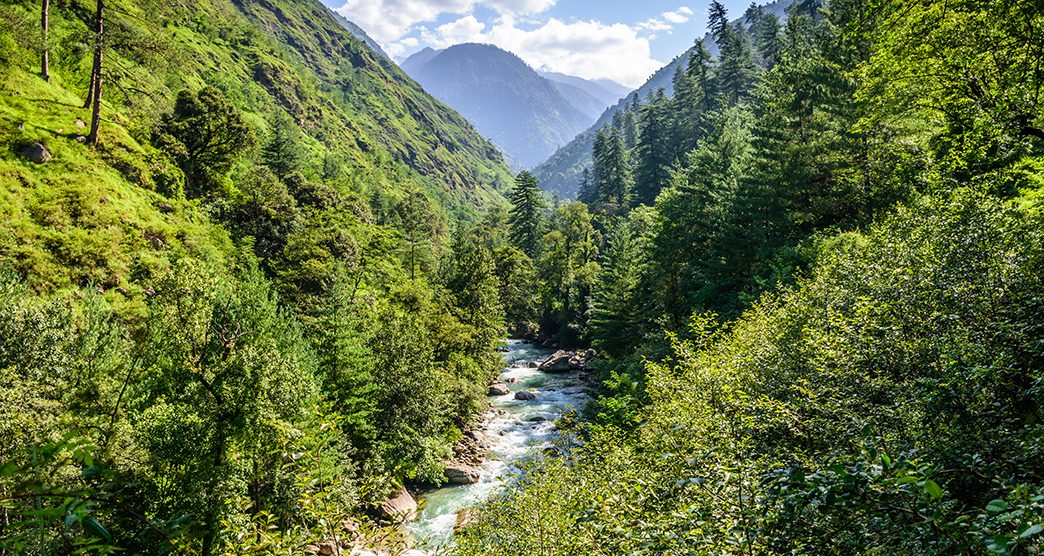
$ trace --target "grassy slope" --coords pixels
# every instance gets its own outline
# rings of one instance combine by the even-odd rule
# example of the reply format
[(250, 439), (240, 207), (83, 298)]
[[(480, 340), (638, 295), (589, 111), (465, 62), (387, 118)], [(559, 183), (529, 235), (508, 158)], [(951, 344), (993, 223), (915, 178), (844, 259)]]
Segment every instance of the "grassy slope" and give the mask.
[[(498, 153), (457, 114), (439, 104), (391, 64), (372, 53), (345, 30), (316, 0), (169, 2), (157, 0), (112, 0), (108, 82), (102, 127), (103, 146), (95, 150), (75, 140), (87, 132), (76, 124), (90, 117), (81, 107), (91, 55), (83, 46), (92, 2), (76, 0), (52, 9), (53, 80), (49, 85), (36, 75), (36, 57), (26, 33), (37, 15), (37, 2), (18, 2), (0, 8), (0, 15), (23, 47), (8, 53), (9, 66), (0, 77), (0, 260), (27, 274), (38, 289), (49, 290), (90, 283), (134, 297), (152, 271), (183, 255), (193, 255), (220, 265), (233, 248), (226, 232), (208, 219), (197, 202), (168, 198), (156, 192), (169, 165), (147, 142), (158, 115), (169, 109), (179, 89), (216, 85), (262, 130), (279, 107), (288, 111), (306, 135), (309, 151), (318, 166), (326, 156), (339, 160), (347, 176), (342, 185), (369, 195), (395, 196), (416, 186), (426, 191), (447, 210), (464, 215), (498, 202), (510, 176)], [(44, 142), (55, 158), (44, 165), (32, 164), (17, 154), (30, 141)]]

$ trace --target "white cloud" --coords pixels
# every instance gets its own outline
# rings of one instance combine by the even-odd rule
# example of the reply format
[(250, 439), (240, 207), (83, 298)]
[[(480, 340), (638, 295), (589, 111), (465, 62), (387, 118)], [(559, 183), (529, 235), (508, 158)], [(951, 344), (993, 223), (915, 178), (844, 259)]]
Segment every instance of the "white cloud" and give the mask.
[(476, 6), (484, 6), (504, 15), (521, 15), (542, 13), (552, 7), (556, 0), (346, 0), (344, 5), (337, 9), (339, 13), (362, 27), (377, 41), (388, 47), (390, 51), (396, 50), (391, 43), (407, 35), (417, 24), (436, 21), (441, 14), (471, 14)]
[(662, 16), (665, 20), (673, 24), (679, 24), (687, 22), (689, 20), (689, 16), (678, 11), (669, 11), (663, 13)]
[(535, 68), (559, 72), (586, 78), (609, 78), (629, 86), (638, 86), (663, 64), (651, 57), (649, 39), (640, 35), (638, 29), (622, 24), (605, 24), (594, 20), (565, 22), (552, 17), (538, 27), (527, 29), (518, 28), (514, 16), (504, 14), (488, 26), (469, 15), (431, 30), (422, 30), (422, 40), (438, 49), (465, 42), (475, 42), (493, 44), (517, 55)]
[(672, 29), (672, 25), (657, 18), (651, 18), (636, 25), (636, 28), (640, 30), (649, 32), (668, 31)]

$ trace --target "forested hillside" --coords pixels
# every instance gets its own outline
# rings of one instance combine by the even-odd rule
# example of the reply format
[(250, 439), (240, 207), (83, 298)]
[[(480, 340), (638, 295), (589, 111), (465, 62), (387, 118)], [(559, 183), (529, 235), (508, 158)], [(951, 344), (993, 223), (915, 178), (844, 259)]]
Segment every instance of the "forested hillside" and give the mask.
[[(709, 34), (694, 46), (674, 59), (655, 73), (638, 89), (619, 96), (617, 101), (600, 115), (595, 123), (567, 143), (561, 146), (549, 157), (533, 169), (544, 190), (565, 199), (576, 199), (583, 177), (584, 170), (590, 171), (593, 163), (591, 154), (596, 134), (629, 111), (636, 111), (640, 105), (656, 97), (661, 91), (666, 98), (673, 96), (678, 73), (684, 73), (692, 56), (698, 53), (701, 46), (712, 55), (718, 55), (717, 46)], [(787, 9), (794, 0), (776, 0), (762, 5), (755, 4), (741, 16), (730, 23), (735, 26), (741, 26), (753, 35), (767, 30), (752, 28), (759, 14), (777, 16), (772, 21), (778, 23), (786, 17)]]
[(134, 553), (139, 554), (303, 553), (310, 543), (376, 537), (380, 503), (404, 484), (440, 483), (454, 444), (484, 405), (486, 378), (499, 367), (500, 307), (490, 248), (473, 229), (483, 212), (501, 206), (509, 175), (498, 151), (457, 114), (434, 100), (387, 59), (368, 49), (316, 0), (170, 2), (146, 0), (25, 0), (0, 4), (0, 554)]
[(710, 28), (719, 56), (699, 47), (675, 81), (673, 98), (660, 95), (616, 118), (594, 141), (593, 161), (578, 202), (540, 211), (535, 178), (521, 179), (512, 197), (514, 243), (533, 259), (540, 296), (526, 313), (554, 343), (599, 350), (597, 398), (589, 407), (587, 424), (563, 418), (558, 425), (570, 430), (458, 536), (457, 554), (904, 554), (1039, 554), (1044, 540), (1044, 305), (1044, 196), (1044, 110), (1040, 94), (1044, 15), (1036, 2), (917, 1), (876, 3), (804, 0), (791, 6), (784, 25), (774, 15), (751, 8), (751, 27), (731, 24), (721, 3), (712, 2)]
[[(412, 543), (401, 523), (419, 513), (410, 494), (456, 480), (473, 483), (476, 506), (441, 514), (457, 532), (444, 552), (461, 555), (1034, 555), (1044, 548), (1044, 273), (1044, 13), (1036, 0), (798, 0), (784, 15), (752, 5), (738, 25), (719, 1), (710, 2), (710, 37), (690, 51), (668, 94), (627, 102), (591, 140), (590, 166), (576, 202), (549, 201), (533, 173), (511, 176), (494, 146), (363, 42), (315, 0), (8, 0), (0, 5), (0, 554), (403, 554)], [(508, 419), (506, 405), (521, 419), (504, 429), (524, 464), (517, 476), (497, 478), (453, 466), (481, 460), (481, 419)], [(512, 359), (515, 382), (498, 382), (505, 335), (544, 346), (509, 345), (531, 358), (564, 349), (546, 361)]]

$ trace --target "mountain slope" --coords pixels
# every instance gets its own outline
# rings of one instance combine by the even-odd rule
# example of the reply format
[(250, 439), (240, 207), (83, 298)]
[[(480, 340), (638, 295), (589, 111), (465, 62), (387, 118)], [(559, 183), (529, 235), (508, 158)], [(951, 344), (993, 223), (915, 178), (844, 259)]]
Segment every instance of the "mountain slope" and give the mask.
[(580, 88), (566, 83), (552, 81), (552, 84), (565, 100), (575, 108), (586, 115), (592, 120), (597, 119), (604, 111), (608, 104), (601, 101)]
[[(496, 147), (480, 136), (464, 118), (428, 95), (392, 62), (374, 52), (343, 28), (340, 18), (314, 0), (217, 0), (193, 7), (153, 0), (112, 0), (110, 25), (123, 39), (106, 50), (112, 66), (102, 110), (102, 149), (91, 149), (76, 140), (91, 113), (81, 108), (91, 61), (76, 44), (60, 38), (86, 36), (91, 10), (81, 3), (54, 9), (51, 23), (55, 60), (62, 60), (50, 84), (34, 76), (38, 62), (32, 37), (14, 32), (21, 48), (6, 55), (0, 80), (0, 147), (8, 156), (37, 141), (54, 154), (53, 162), (35, 167), (18, 157), (0, 161), (4, 222), (0, 231), (0, 265), (10, 264), (42, 289), (92, 282), (133, 292), (131, 270), (141, 248), (166, 261), (190, 253), (217, 257), (228, 245), (223, 233), (208, 228), (190, 202), (182, 213), (176, 195), (163, 189), (177, 170), (148, 143), (161, 115), (169, 112), (179, 91), (196, 91), (209, 84), (220, 90), (264, 140), (279, 114), (288, 114), (298, 144), (312, 164), (329, 167), (363, 197), (394, 199), (413, 189), (422, 190), (446, 210), (459, 215), (477, 214), (482, 207), (500, 204), (511, 175)], [(66, 221), (60, 226), (41, 216), (74, 201), (91, 207), (92, 217)], [(39, 3), (27, 0), (4, 7), (5, 21), (31, 21)], [(162, 236), (164, 248), (152, 249), (143, 236)], [(159, 205), (175, 207), (160, 213)]]
[(630, 89), (609, 80), (594, 81), (556, 72), (547, 72), (541, 71), (540, 75), (556, 83), (573, 87), (581, 90), (596, 99), (603, 104), (603, 108), (614, 104), (622, 97), (629, 93)]
[[(673, 77), (680, 70), (684, 69), (695, 49), (695, 45), (655, 73), (638, 89), (629, 93), (604, 112), (592, 126), (574, 138), (533, 169), (543, 189), (565, 198), (575, 198), (578, 191), (583, 170), (591, 168), (591, 156), (594, 140), (598, 131), (612, 121), (614, 115), (636, 101), (642, 102), (650, 95), (661, 89), (669, 96), (673, 95)], [(783, 18), (787, 9), (795, 0), (776, 0), (763, 6), (769, 12)], [(717, 55), (717, 47), (709, 34), (700, 39), (713, 57)], [(733, 24), (744, 22), (745, 17), (734, 19)]]
[(370, 49), (386, 58), (391, 58), (381, 47), (378, 43), (374, 40), (360, 27), (353, 22), (342, 16), (336, 13), (338, 22), (353, 35), (368, 46)]
[(590, 124), (592, 118), (571, 104), (551, 82), (543, 78), (516, 56), (491, 45), (462, 44), (438, 52), (424, 50), (403, 62), (402, 67), (430, 93), (461, 112), (482, 133), (500, 147), (509, 158), (517, 161), (517, 169), (530, 167), (540, 162)]

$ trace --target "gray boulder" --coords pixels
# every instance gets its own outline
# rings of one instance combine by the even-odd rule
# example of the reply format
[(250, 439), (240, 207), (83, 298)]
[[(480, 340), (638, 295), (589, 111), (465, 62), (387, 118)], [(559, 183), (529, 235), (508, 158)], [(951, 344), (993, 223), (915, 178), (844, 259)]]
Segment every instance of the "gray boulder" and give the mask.
[(33, 163), (42, 164), (50, 161), (53, 157), (47, 148), (40, 142), (33, 142), (21, 150), (22, 155)]
[(535, 394), (525, 391), (515, 392), (515, 399), (525, 401), (532, 401), (536, 399)]
[(460, 485), (473, 484), (478, 482), (480, 478), (480, 474), (477, 469), (464, 465), (453, 463), (447, 463), (445, 470), (444, 475), (448, 483), (456, 485)]
[(498, 382), (491, 384), (488, 388), (488, 396), (504, 396), (510, 394), (510, 389), (504, 384)]

